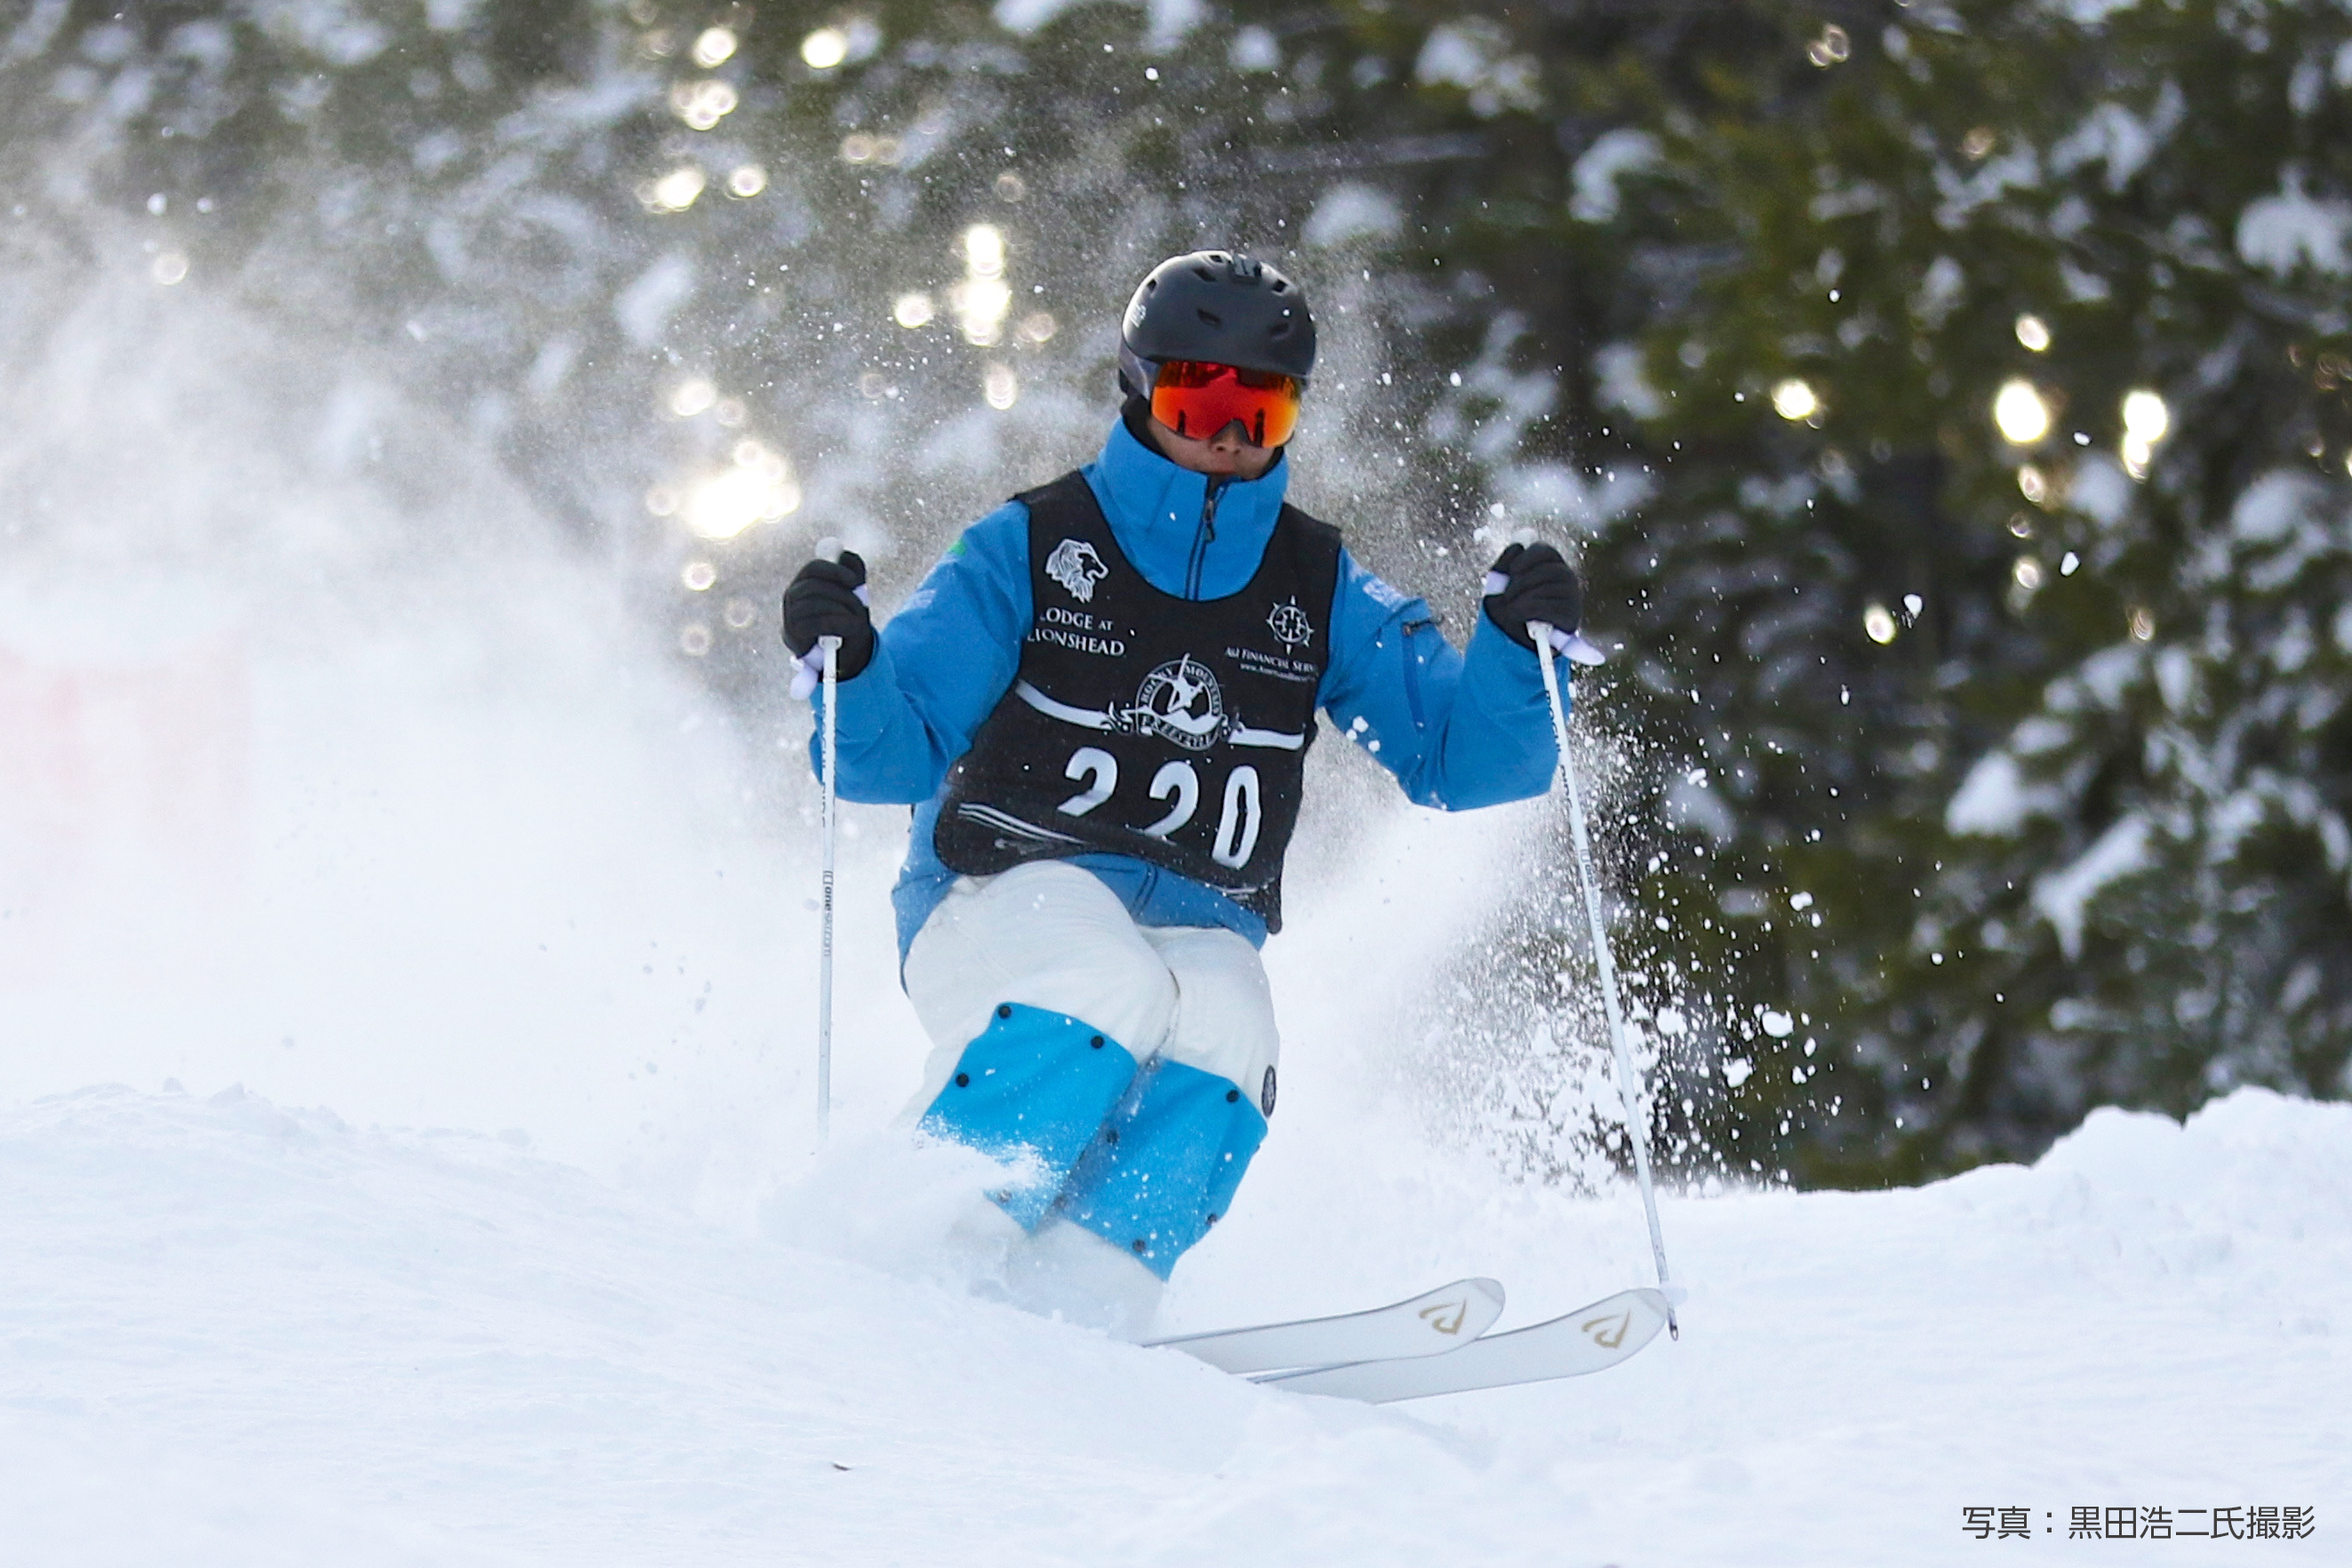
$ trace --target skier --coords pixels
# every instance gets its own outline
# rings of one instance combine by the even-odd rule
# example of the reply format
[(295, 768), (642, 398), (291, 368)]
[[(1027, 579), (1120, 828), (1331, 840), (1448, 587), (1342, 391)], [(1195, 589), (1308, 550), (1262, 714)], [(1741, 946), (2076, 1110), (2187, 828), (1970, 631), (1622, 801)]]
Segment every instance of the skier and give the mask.
[(1333, 528), (1286, 504), (1287, 451), (1316, 359), (1316, 328), (1299, 286), (1272, 266), (1219, 250), (1167, 259), (1139, 286), (1124, 318), (1118, 375), (1125, 404), (1095, 462), (1012, 500), (971, 526), (878, 634), (866, 605), (864, 563), (851, 552), (805, 564), (785, 592), (782, 637), (809, 680), (823, 637), (837, 637), (838, 790), (846, 799), (915, 805), (908, 855), (894, 892), (905, 989), (935, 1047), (915, 1104), (923, 1133), (978, 1148), (1009, 1168), (987, 1196), (1023, 1229), (1034, 1267), (1084, 1276), (1128, 1318), (1147, 1317), (1177, 1259), (1224, 1215), (1276, 1108), (1278, 1030), (1258, 947), (1281, 925), (1281, 873), (1318, 709), (1389, 770), (1416, 804), (1462, 810), (1543, 794), (1557, 753), (1529, 623), (1546, 622), (1577, 656), (1581, 584), (1553, 546), (1512, 544), (1495, 563), (1466, 655), (1449, 645), (1430, 609), (1361, 568)]

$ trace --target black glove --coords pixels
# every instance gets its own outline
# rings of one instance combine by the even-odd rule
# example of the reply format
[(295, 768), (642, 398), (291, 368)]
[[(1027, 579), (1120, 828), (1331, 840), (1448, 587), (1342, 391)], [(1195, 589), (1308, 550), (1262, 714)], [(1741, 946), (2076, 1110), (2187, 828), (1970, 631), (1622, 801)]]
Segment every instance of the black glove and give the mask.
[(837, 679), (847, 679), (858, 675), (871, 660), (876, 641), (871, 617), (861, 593), (867, 577), (865, 563), (856, 553), (844, 549), (836, 561), (811, 560), (789, 584), (782, 601), (782, 639), (796, 658), (805, 658), (824, 636), (840, 637), (836, 666)]
[(1544, 621), (1563, 633), (1575, 633), (1580, 618), (1584, 588), (1575, 573), (1554, 545), (1540, 542), (1530, 545), (1513, 543), (1506, 549), (1488, 572), (1484, 606), (1487, 616), (1512, 639), (1531, 650), (1536, 646), (1528, 628), (1530, 621)]

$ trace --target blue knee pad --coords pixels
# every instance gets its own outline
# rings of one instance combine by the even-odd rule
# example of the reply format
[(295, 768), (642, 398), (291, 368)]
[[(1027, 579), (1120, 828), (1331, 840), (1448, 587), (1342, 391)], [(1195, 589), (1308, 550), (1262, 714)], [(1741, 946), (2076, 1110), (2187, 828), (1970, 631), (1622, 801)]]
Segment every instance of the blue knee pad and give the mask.
[(962, 1143), (1003, 1163), (1034, 1163), (1034, 1177), (991, 1194), (1024, 1228), (1034, 1228), (1049, 1209), (1082, 1153), (1130, 1086), (1138, 1064), (1125, 1047), (1079, 1019), (1019, 1004), (1006, 1003), (996, 1007), (987, 1028), (965, 1048), (950, 1079), (918, 1124), (925, 1134)]
[(1179, 1258), (1223, 1215), (1268, 1127), (1257, 1106), (1227, 1078), (1165, 1058), (1150, 1066), (1077, 1166), (1060, 1203), (1066, 1217), (1130, 1253), (1164, 1281)]

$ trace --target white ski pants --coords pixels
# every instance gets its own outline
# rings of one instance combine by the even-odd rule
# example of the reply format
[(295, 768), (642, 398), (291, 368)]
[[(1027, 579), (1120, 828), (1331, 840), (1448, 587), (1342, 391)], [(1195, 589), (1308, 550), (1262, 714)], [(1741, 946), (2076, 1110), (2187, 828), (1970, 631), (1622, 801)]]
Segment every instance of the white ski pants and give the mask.
[(1027, 863), (993, 877), (961, 879), (912, 942), (903, 971), (907, 993), (934, 1046), (912, 1111), (917, 1117), (937, 1099), (968, 1044), (982, 1033), (997, 1005), (1012, 1002), (1082, 1019), (1124, 1044), (1139, 1063), (1157, 1056), (1226, 1079), (1271, 1113), (1272, 1081), (1279, 1044), (1269, 986), (1257, 950), (1245, 938), (1222, 928), (1139, 927), (1104, 883), (1081, 868), (1051, 860)]

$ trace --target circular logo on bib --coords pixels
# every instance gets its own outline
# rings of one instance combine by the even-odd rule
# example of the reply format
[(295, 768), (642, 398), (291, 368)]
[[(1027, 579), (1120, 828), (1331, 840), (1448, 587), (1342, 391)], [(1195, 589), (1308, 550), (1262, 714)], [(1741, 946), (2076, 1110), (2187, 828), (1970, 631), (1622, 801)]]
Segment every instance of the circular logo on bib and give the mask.
[(1188, 750), (1206, 750), (1223, 736), (1228, 724), (1220, 686), (1213, 670), (1186, 656), (1158, 666), (1146, 676), (1128, 716), (1137, 729), (1159, 735)]
[(1276, 1075), (1275, 1067), (1269, 1065), (1265, 1072), (1260, 1098), (1262, 1115), (1270, 1120), (1275, 1108), (1276, 1098)]
[(1268, 618), (1269, 628), (1288, 650), (1302, 646), (1312, 640), (1312, 626), (1305, 613), (1297, 605), (1294, 595), (1287, 603), (1273, 607)]

